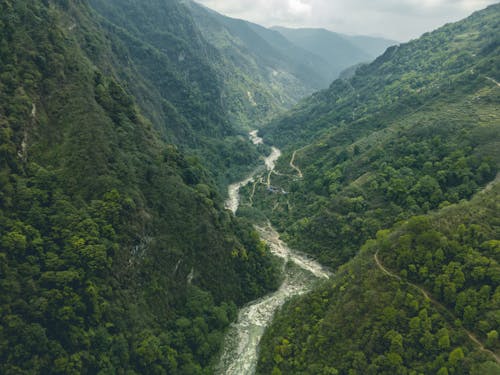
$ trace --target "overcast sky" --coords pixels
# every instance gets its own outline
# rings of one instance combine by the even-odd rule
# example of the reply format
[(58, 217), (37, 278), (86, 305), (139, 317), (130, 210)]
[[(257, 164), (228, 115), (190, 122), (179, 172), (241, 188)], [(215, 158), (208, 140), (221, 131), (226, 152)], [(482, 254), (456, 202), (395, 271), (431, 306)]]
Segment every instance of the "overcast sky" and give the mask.
[(499, 0), (195, 0), (225, 15), (251, 21), (266, 26), (278, 25), (292, 27), (322, 27), (342, 33), (385, 36), (396, 40), (403, 41), (418, 37), (426, 31), (430, 31), (448, 22), (460, 20), (475, 11), (497, 2)]

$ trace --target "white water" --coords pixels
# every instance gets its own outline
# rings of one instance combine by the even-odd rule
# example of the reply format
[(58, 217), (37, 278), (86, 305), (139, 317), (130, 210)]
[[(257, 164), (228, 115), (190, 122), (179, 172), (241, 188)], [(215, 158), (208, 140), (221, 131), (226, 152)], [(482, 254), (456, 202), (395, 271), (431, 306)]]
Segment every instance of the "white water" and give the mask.
[(240, 198), (239, 193), (240, 189), (245, 186), (249, 183), (254, 181), (253, 176), (251, 176), (241, 181), (234, 184), (229, 185), (228, 190), (228, 198), (225, 203), (225, 207), (233, 212), (233, 215), (237, 210), (239, 206), (239, 202)]
[(263, 139), (256, 134), (258, 134), (258, 130), (254, 130), (250, 132), (249, 133), (250, 139), (254, 145), (263, 144)]
[[(229, 185), (228, 190), (228, 198), (225, 203), (225, 207), (235, 213), (239, 206), (240, 197), (239, 194), (240, 189), (245, 186), (249, 183), (254, 181), (254, 176), (256, 172), (253, 172), (250, 176), (243, 180), (233, 184)], [(274, 170), (276, 161), (281, 155), (281, 151), (273, 146), (272, 151), (270, 155), (264, 159), (264, 163), (270, 174)], [(263, 144), (263, 139), (257, 136), (257, 130), (255, 130), (250, 132), (249, 137), (253, 144)]]
[[(329, 274), (321, 265), (303, 255), (297, 253), (290, 249), (284, 242), (280, 240), (279, 235), (269, 223), (266, 228), (256, 227), (261, 237), (269, 246), (273, 254), (283, 260), (283, 267), (284, 281), (277, 291), (250, 303), (240, 310), (237, 322), (232, 325), (226, 337), (222, 354), (216, 373), (222, 375), (251, 375), (255, 373), (258, 356), (258, 349), (259, 343), (266, 328), (271, 322), (275, 312), (291, 297), (303, 294), (310, 290), (317, 279), (328, 278)], [(252, 175), (242, 181), (229, 186), (229, 197), (226, 203), (226, 207), (236, 213), (239, 203), (239, 189), (252, 181), (254, 176)], [(281, 154), (280, 150), (273, 147), (272, 152), (265, 160), (265, 165), (270, 173), (274, 170), (276, 161)], [(257, 136), (257, 131), (250, 132), (250, 138), (254, 144), (262, 143), (262, 139)]]
[(271, 172), (273, 171), (275, 167), (275, 163), (281, 155), (281, 151), (275, 147), (272, 147), (272, 151), (270, 155), (265, 159), (265, 164), (268, 171)]

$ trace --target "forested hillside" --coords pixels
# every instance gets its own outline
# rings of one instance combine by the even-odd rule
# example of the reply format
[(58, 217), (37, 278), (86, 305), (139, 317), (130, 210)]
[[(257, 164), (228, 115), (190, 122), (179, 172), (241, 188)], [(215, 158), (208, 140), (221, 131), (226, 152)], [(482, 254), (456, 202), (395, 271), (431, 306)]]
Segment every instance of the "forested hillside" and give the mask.
[(303, 299), (290, 302), (280, 313), (264, 338), (258, 374), (455, 374), (492, 375), (500, 372), (499, 342), (498, 338), (500, 302), (500, 270), (498, 253), (500, 185), (496, 185), (493, 189), (479, 195), (471, 201), (454, 205), (428, 216), (415, 217), (389, 231), (381, 231), (375, 240), (369, 241), (355, 259), (340, 269), (333, 282), (313, 292)]
[[(140, 2), (132, 0), (88, 0), (96, 12), (94, 19), (106, 33), (100, 36), (95, 32), (81, 43), (98, 66), (105, 71), (113, 71), (135, 98), (143, 113), (168, 141), (202, 158), (219, 187), (252, 169), (258, 159), (258, 152), (240, 137), (244, 132), (261, 126), (267, 121), (317, 89), (327, 87), (337, 72), (335, 55), (343, 67), (362, 62), (366, 57), (352, 56), (347, 63), (341, 57), (346, 51), (338, 51), (332, 46), (328, 61), (297, 46), (277, 32), (246, 21), (228, 18), (191, 1), (165, 0), (149, 0)], [(70, 21), (74, 35), (80, 39), (79, 31), (93, 28), (74, 11)], [(112, 56), (99, 54), (99, 45), (108, 45), (114, 52)]]
[(475, 14), (463, 21), (448, 25), (417, 40), (390, 49), (371, 64), (359, 68), (352, 78), (335, 81), (329, 89), (313, 95), (262, 132), (277, 144), (286, 145), (288, 151), (271, 180), (272, 186), (284, 189), (273, 193), (258, 185), (244, 213), (256, 217), (254, 207), (265, 211), (290, 245), (307, 252), (334, 269), (343, 264), (333, 281), (304, 298), (293, 301), (283, 309), (264, 338), (258, 373), (289, 374), (317, 373), (322, 374), (495, 374), (499, 372), (500, 353), (498, 339), (498, 296), (499, 191), (497, 174), (500, 166), (500, 71), (499, 27), (500, 8), (497, 4)]
[(254, 113), (250, 126), (261, 125), (280, 110), (288, 108), (304, 97), (321, 88), (325, 88), (331, 83), (330, 74), (331, 66), (320, 57), (309, 52), (290, 42), (278, 33), (248, 21), (227, 17), (193, 2), (188, 2), (194, 19), (206, 39), (220, 54), (223, 59), (216, 63), (227, 87), (225, 99), (233, 115), (241, 119), (247, 113)]
[[(144, 77), (156, 66), (165, 80), (154, 89), (169, 91), (170, 103), (160, 99), (164, 109), (165, 133), (206, 125), (197, 134), (204, 136), (213, 130), (219, 136), (229, 132), (215, 109), (212, 114), (198, 110), (211, 103), (195, 86), (206, 88), (206, 83), (193, 66), (191, 85), (184, 85), (176, 68), (168, 64), (159, 53), (96, 15), (85, 1), (0, 1), (0, 374), (36, 373), (45, 374), (146, 373), (199, 374), (208, 372), (221, 343), (224, 330), (235, 317), (237, 306), (261, 295), (276, 286), (275, 273), (266, 249), (248, 224), (236, 219), (226, 211), (206, 169), (199, 161), (162, 140), (176, 138), (159, 134), (153, 115), (147, 111), (149, 95), (139, 95), (153, 87)], [(170, 26), (177, 30), (189, 26), (172, 16)]]
[[(279, 145), (287, 144), (288, 154), (282, 158), (281, 171), (296, 177), (298, 173), (288, 165), (295, 151), (294, 164), (300, 168), (303, 176), (294, 180), (286, 176), (273, 176), (273, 184), (282, 185), (289, 195), (263, 195), (264, 204), (259, 207), (275, 207), (271, 216), (287, 236), (290, 244), (313, 254), (323, 263), (338, 266), (354, 255), (362, 244), (379, 229), (388, 227), (397, 221), (469, 198), (496, 175), (500, 161), (498, 152), (500, 139), (499, 87), (495, 80), (500, 80), (498, 35), (499, 5), (480, 12), (461, 22), (446, 26), (415, 41), (390, 49), (370, 65), (361, 67), (351, 79), (335, 81), (330, 88), (307, 99), (262, 132)], [(309, 139), (310, 144), (302, 148)]]
[[(210, 141), (197, 146), (200, 150), (213, 149), (214, 139), (232, 134), (230, 128), (250, 130), (262, 125), (278, 112), (288, 108), (307, 95), (318, 89), (327, 87), (331, 81), (331, 64), (295, 45), (276, 32), (246, 21), (229, 18), (191, 1), (182, 2), (175, 0), (148, 0), (144, 2), (129, 0), (90, 0), (91, 5), (105, 18), (104, 25), (109, 31), (114, 44), (123, 47), (122, 56), (136, 64), (135, 70), (127, 75), (140, 73), (141, 84), (131, 82), (131, 87), (143, 106), (155, 116), (154, 122), (165, 123), (171, 114), (160, 99), (166, 100), (176, 106), (181, 115), (194, 127), (194, 135), (186, 130), (189, 140), (195, 138), (198, 130), (205, 130), (202, 134), (210, 136)], [(238, 148), (234, 147), (228, 154), (237, 153)], [(217, 143), (216, 147), (224, 147), (224, 143)]]
[[(98, 38), (96, 32), (81, 42), (98, 66), (105, 71), (111, 71), (124, 82), (147, 118), (168, 141), (203, 158), (217, 184), (221, 187), (255, 166), (258, 156), (258, 152), (240, 137), (243, 132), (257, 127), (315, 90), (326, 87), (331, 82), (332, 64), (290, 42), (279, 33), (245, 21), (226, 17), (193, 2), (181, 2), (177, 0), (149, 0), (141, 2), (130, 0), (88, 0), (96, 12), (95, 19), (106, 33)], [(79, 29), (93, 29), (76, 13), (71, 14), (74, 35), (80, 37)], [(109, 45), (114, 51), (113, 55), (99, 55), (97, 45)], [(352, 64), (362, 62), (361, 58), (352, 58)], [(339, 59), (343, 51), (338, 51)]]
[[(243, 120), (238, 122), (231, 114), (233, 109), (224, 101), (227, 84), (214, 62), (223, 63), (223, 57), (203, 37), (186, 6), (177, 0), (149, 0), (140, 2), (128, 0), (114, 0), (110, 1), (90, 0), (94, 12), (93, 21), (101, 27), (98, 32), (75, 12), (71, 12), (71, 21), (74, 26), (73, 32), (92, 59), (102, 70), (116, 75), (135, 98), (144, 115), (168, 142), (175, 144), (184, 151), (202, 158), (220, 189), (241, 174), (251, 169), (258, 158), (258, 152), (242, 137)], [(113, 54), (101, 53), (99, 47), (104, 45), (113, 50)], [(80, 30), (91, 30), (90, 36), (82, 40)], [(245, 121), (257, 119), (257, 115), (246, 113)]]
[[(316, 93), (272, 121), (261, 132), (267, 145), (253, 145), (246, 135), (327, 81), (335, 56), (321, 57), (294, 44), (276, 32), (245, 21), (228, 18), (186, 0), (0, 0), (0, 374), (152, 374), (197, 375), (214, 373), (226, 331), (236, 319), (240, 307), (278, 288), (281, 268), (251, 225), (265, 220), (277, 252), (292, 254), (267, 222), (271, 222), (290, 246), (311, 255), (335, 273), (328, 281), (310, 281), (320, 288), (286, 304), (263, 339), (258, 374), (499, 374), (500, 366), (499, 168), (500, 164), (500, 3), (403, 45), (393, 46), (373, 62), (347, 71), (327, 89)], [(238, 218), (223, 206), (226, 183), (249, 174), (272, 144), (284, 149), (275, 169), (268, 167), (268, 181), (258, 177), (244, 189)], [(360, 37), (348, 41), (362, 50), (376, 47)], [(256, 332), (264, 328), (259, 310), (251, 310), (258, 321)], [(303, 290), (287, 280), (279, 288)], [(297, 266), (303, 268), (309, 260), (299, 255)]]
[(314, 34), (309, 41), (291, 37), (280, 28), (269, 29), (247, 21), (227, 17), (193, 2), (187, 2), (197, 25), (208, 42), (216, 48), (223, 60), (218, 60), (215, 64), (225, 84), (224, 101), (233, 116), (240, 122), (248, 123), (252, 126), (261, 125), (274, 116), (277, 111), (287, 108), (314, 91), (325, 88), (345, 69), (353, 65), (371, 61), (394, 42), (379, 38), (342, 36), (325, 30), (326, 36)]

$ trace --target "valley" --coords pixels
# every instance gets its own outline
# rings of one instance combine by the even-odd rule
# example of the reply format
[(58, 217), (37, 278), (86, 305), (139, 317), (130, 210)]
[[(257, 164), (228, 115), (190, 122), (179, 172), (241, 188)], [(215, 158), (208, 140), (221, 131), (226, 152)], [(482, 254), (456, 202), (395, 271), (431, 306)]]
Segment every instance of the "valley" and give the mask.
[(319, 28), (264, 27), (242, 19), (227, 17), (191, 0), (0, 0), (0, 374), (317, 375), (497, 375), (500, 371), (500, 59), (500, 7), (498, 3), (402, 44), (381, 37), (353, 36)]
[[(316, 262), (292, 250), (280, 239), (279, 235), (268, 221), (264, 227), (255, 224), (257, 231), (262, 239), (271, 250), (271, 254), (280, 259), (280, 273), (283, 280), (278, 290), (268, 295), (248, 304), (239, 311), (237, 320), (231, 327), (226, 336), (219, 365), (216, 370), (217, 374), (235, 375), (254, 374), (257, 363), (259, 342), (266, 328), (271, 322), (275, 312), (290, 298), (310, 291), (319, 279), (328, 279), (331, 274)], [(263, 181), (263, 176), (267, 174), (267, 186), (269, 190), (271, 176), (275, 169), (275, 164), (281, 153), (279, 149), (272, 147), (271, 152), (263, 161), (266, 168), (265, 172), (259, 174), (258, 170), (245, 179), (229, 186), (226, 207), (236, 214), (240, 201), (239, 190), (255, 180)], [(263, 144), (263, 139), (257, 136), (257, 130), (249, 133), (251, 142), (255, 144)]]

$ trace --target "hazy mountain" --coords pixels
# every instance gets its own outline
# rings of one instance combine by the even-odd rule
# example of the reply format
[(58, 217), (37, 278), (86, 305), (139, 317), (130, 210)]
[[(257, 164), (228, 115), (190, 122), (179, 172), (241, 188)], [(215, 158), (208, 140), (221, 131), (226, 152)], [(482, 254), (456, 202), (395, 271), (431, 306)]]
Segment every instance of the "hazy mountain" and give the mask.
[(340, 34), (341, 36), (355, 45), (370, 56), (371, 60), (380, 55), (390, 46), (399, 44), (399, 42), (394, 40), (387, 39), (382, 37), (378, 37), (358, 35), (352, 35)]
[[(231, 75), (231, 68), (223, 72), (224, 58), (203, 36), (187, 7), (179, 1), (167, 0), (149, 0), (141, 3), (131, 0), (114, 0), (110, 1), (90, 0), (90, 4), (96, 12), (96, 20), (107, 33), (107, 37), (115, 52), (111, 57), (116, 61), (110, 66), (110, 56), (95, 56), (96, 63), (104, 69), (112, 70), (126, 85), (127, 89), (133, 94), (145, 115), (168, 141), (202, 158), (220, 187), (234, 179), (235, 175), (259, 157), (256, 151), (241, 137), (243, 125), (251, 120), (258, 121), (260, 114), (245, 110), (253, 106), (240, 107), (230, 92), (230, 84), (246, 86)], [(232, 115), (236, 112), (240, 113), (241, 122)], [(246, 89), (244, 90), (245, 100), (249, 102)], [(264, 104), (256, 110), (266, 108)], [(232, 77), (227, 80), (226, 74)]]
[(188, 4), (195, 20), (205, 39), (223, 56), (224, 60), (217, 63), (229, 91), (228, 100), (237, 100), (239, 104), (234, 111), (240, 113), (249, 107), (254, 111), (262, 111), (265, 118), (275, 114), (276, 110), (286, 108), (313, 91), (327, 86), (331, 83), (329, 78), (330, 68), (329, 64), (321, 58), (295, 45), (278, 33), (247, 21), (227, 17), (198, 4), (193, 2)]
[(353, 65), (364, 62), (369, 62), (384, 52), (386, 48), (398, 43), (394, 41), (381, 38), (365, 36), (352, 36), (336, 33), (325, 29), (303, 28), (294, 29), (277, 26), (272, 28), (280, 33), (284, 36), (291, 42), (300, 47), (310, 52), (323, 58), (330, 66), (329, 80), (334, 80), (345, 69)]

